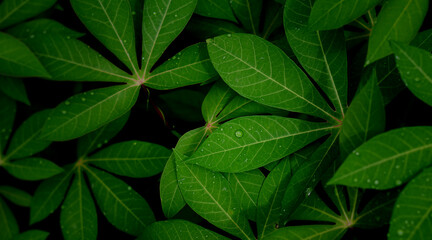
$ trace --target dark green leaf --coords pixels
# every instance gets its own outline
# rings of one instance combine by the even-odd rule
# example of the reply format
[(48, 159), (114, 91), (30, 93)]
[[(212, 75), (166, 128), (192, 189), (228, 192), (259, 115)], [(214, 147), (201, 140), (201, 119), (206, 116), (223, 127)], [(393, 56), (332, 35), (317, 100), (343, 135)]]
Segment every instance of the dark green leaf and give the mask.
[(19, 206), (25, 207), (29, 207), (31, 202), (32, 196), (28, 193), (22, 190), (10, 186), (2, 185), (4, 186), (0, 186), (0, 194), (2, 195), (10, 201), (15, 204)]
[[(245, 29), (254, 34), (257, 35), (258, 32), (260, 16), (263, 3), (263, 0), (231, 0), (230, 3), (233, 11), (238, 19)], [(221, 2), (223, 1), (218, 1)]]
[[(0, 93), (0, 156), (2, 156), (11, 133), (15, 118), (16, 108), (16, 104), (13, 100), (6, 96), (1, 92)], [(0, 160), (0, 165), (3, 164), (3, 160)]]
[(234, 22), (238, 22), (237, 21), (232, 11), (229, 0), (198, 0), (198, 2), (196, 6), (195, 13), (200, 15), (203, 16), (221, 19), (229, 20)]
[(386, 224), (389, 224), (391, 215), (393, 210), (395, 201), (399, 194), (399, 189), (397, 190), (393, 190), (384, 192), (384, 191), (379, 192), (378, 194), (371, 199), (358, 215), (355, 220), (355, 226), (359, 228), (377, 228), (382, 226)]
[(201, 103), (203, 102), (204, 96), (202, 92), (189, 89), (178, 89), (158, 96), (163, 100), (164, 104), (161, 107), (169, 120), (170, 117), (178, 118), (187, 121), (194, 122), (198, 122), (202, 121), (202, 117), (200, 113)]
[(293, 226), (282, 228), (274, 232), (262, 240), (302, 240), (306, 239), (311, 240), (332, 240), (339, 239), (345, 232), (344, 226), (336, 225), (307, 225), (303, 226)]
[(19, 232), (19, 230), (18, 225), (14, 216), (12, 212), (1, 197), (0, 198), (0, 222), (3, 224), (0, 224), (0, 239), (4, 240), (8, 240), (13, 239), (11, 238)]
[[(261, 36), (265, 39), (269, 38), (274, 31), (279, 28), (283, 25), (283, 13), (284, 9), (282, 5), (276, 1), (264, 1), (264, 8), (262, 13), (264, 16), (264, 24)], [(286, 38), (284, 35), (284, 39), (286, 42)]]
[(5, 28), (19, 22), (35, 16), (44, 11), (48, 9), (56, 3), (56, 0), (31, 0), (33, 1), (25, 0), (3, 0), (0, 5), (0, 29)]
[(192, 33), (194, 36), (202, 41), (206, 40), (208, 38), (215, 37), (221, 35), (231, 33), (229, 34), (236, 33), (241, 33), (246, 32), (241, 28), (240, 28), (234, 23), (222, 20), (205, 18), (205, 17), (194, 16), (190, 21), (186, 27), (186, 31)]
[(42, 158), (33, 157), (35, 158), (29, 158), (17, 160), (10, 162), (8, 162), (3, 165), (8, 172), (15, 177), (24, 180), (28, 180), (32, 181), (44, 179), (51, 177), (60, 173), (64, 170), (52, 162)]
[(30, 105), (29, 98), (28, 100), (27, 94), (23, 81), (20, 79), (7, 77), (5, 76), (0, 76), (0, 89), (4, 94), (17, 101), (19, 101), (28, 105)]
[(66, 37), (68, 36), (74, 38), (78, 38), (83, 36), (85, 34), (77, 32), (66, 27), (60, 23), (54, 20), (50, 19), (43, 18), (39, 18), (34, 20), (22, 23), (14, 27), (7, 30), (8, 33), (20, 39), (27, 39), (33, 36), (43, 34), (58, 34)]
[(43, 231), (39, 230), (28, 230), (28, 231), (21, 233), (13, 238), (13, 240), (44, 240), (48, 237), (50, 233), (48, 232)]
[(237, 94), (233, 90), (226, 85), (223, 81), (217, 81), (212, 87), (206, 96), (203, 102), (201, 107), (202, 115), (207, 124), (208, 123), (212, 124), (214, 122), (218, 115), (224, 108), (232, 99)]

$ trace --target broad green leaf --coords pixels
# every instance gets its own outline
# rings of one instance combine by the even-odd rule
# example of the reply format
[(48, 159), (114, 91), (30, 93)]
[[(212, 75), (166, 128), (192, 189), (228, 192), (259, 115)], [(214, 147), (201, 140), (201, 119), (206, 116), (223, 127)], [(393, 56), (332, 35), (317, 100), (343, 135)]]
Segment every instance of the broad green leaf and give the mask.
[(39, 18), (34, 20), (22, 23), (11, 28), (7, 30), (8, 33), (20, 39), (26, 39), (36, 35), (43, 34), (58, 34), (64, 36), (68, 36), (74, 38), (78, 38), (83, 36), (85, 34), (77, 32), (66, 27), (60, 23), (54, 20), (45, 18)]
[(64, 170), (52, 162), (48, 160), (41, 158), (35, 157), (33, 158), (29, 158), (17, 160), (11, 162), (9, 161), (3, 165), (8, 172), (15, 177), (23, 180), (27, 180), (34, 181), (48, 178), (60, 173)]
[(217, 81), (212, 87), (206, 96), (202, 104), (201, 109), (204, 120), (208, 123), (212, 124), (219, 114), (224, 108), (236, 95), (234, 91), (230, 88), (222, 81)]
[(22, 42), (8, 34), (0, 32), (0, 74), (8, 76), (17, 77), (39, 77), (50, 78), (50, 76), (36, 57), (30, 49)]
[(202, 92), (185, 88), (175, 90), (158, 96), (162, 99), (163, 103), (159, 105), (163, 109), (164, 117), (166, 114), (167, 119), (171, 118), (181, 119), (190, 122), (200, 122), (203, 120), (202, 116), (200, 112), (201, 108), (201, 104), (205, 96)]
[(50, 233), (48, 232), (43, 231), (39, 230), (28, 230), (28, 231), (21, 233), (13, 238), (13, 240), (44, 240), (48, 237)]
[(405, 44), (400, 44), (391, 40), (391, 46), (395, 55), (397, 67), (405, 84), (415, 96), (427, 103), (428, 105), (432, 106), (432, 95), (431, 91), (432, 87), (432, 54), (428, 51), (414, 47), (409, 46)]
[(344, 226), (336, 225), (307, 225), (303, 226), (291, 226), (282, 228), (276, 231), (269, 235), (262, 240), (323, 240), (331, 240), (338, 239), (344, 235), (345, 231)]
[(342, 117), (347, 103), (347, 55), (345, 47), (345, 40), (342, 30), (328, 31), (315, 31), (310, 29), (307, 24), (309, 14), (310, 14), (312, 1), (303, 4), (297, 0), (287, 0), (284, 12), (284, 22), (285, 32), (289, 43), (300, 63), (321, 88), (327, 95), (333, 104), (335, 108)]
[(200, 15), (202, 16), (220, 19), (231, 20), (229, 21), (237, 22), (237, 21), (232, 11), (229, 0), (198, 0), (196, 6), (195, 13)]
[(277, 47), (263, 39), (253, 35), (247, 34), (229, 34), (207, 40), (209, 53), (212, 63), (225, 82), (233, 89), (241, 95), (245, 97), (266, 105), (290, 111), (306, 113), (329, 119), (334, 119), (333, 112), (328, 106), (303, 72)]
[(5, 76), (0, 76), (0, 89), (4, 94), (17, 101), (19, 101), (28, 105), (30, 105), (29, 98), (28, 100), (27, 94), (24, 83), (21, 79), (7, 77)]
[(205, 240), (227, 240), (229, 239), (193, 223), (183, 220), (178, 220), (160, 221), (152, 224), (145, 228), (143, 232), (137, 240), (182, 240), (186, 239)]
[(176, 88), (199, 83), (206, 81), (217, 75), (217, 73), (214, 69), (210, 61), (205, 43), (197, 43), (182, 50), (149, 74), (144, 83), (148, 87), (160, 90), (164, 90)]
[(242, 33), (246, 31), (239, 27), (234, 23), (222, 20), (205, 18), (206, 17), (199, 17), (198, 15), (191, 18), (185, 30), (186, 31), (202, 41), (207, 40), (205, 39), (210, 38), (225, 34)]
[(220, 173), (211, 171), (196, 165), (188, 164), (184, 162), (184, 158), (174, 148), (174, 154), (176, 155), (177, 175), (180, 188), (185, 201), (195, 212), (217, 227), (223, 230), (243, 239), (255, 239), (249, 224), (245, 216), (241, 214), (241, 210), (240, 205), (234, 195), (226, 178)]
[(386, 225), (384, 224), (389, 224), (395, 202), (399, 194), (399, 188), (398, 190), (394, 190), (383, 192), (385, 191), (380, 191), (377, 195), (372, 198), (356, 217), (355, 222), (355, 227), (362, 228), (376, 228)]
[(22, 190), (10, 186), (2, 185), (4, 186), (0, 186), (0, 194), (2, 195), (10, 201), (15, 204), (19, 206), (25, 207), (29, 207), (32, 199), (32, 196), (28, 193)]
[(240, 172), (254, 169), (264, 166), (269, 163), (280, 159), (296, 151), (322, 136), (329, 133), (330, 127), (325, 123), (315, 123), (302, 120), (272, 116), (252, 116), (237, 118), (224, 124), (213, 132), (206, 140), (203, 144), (186, 162), (196, 164), (216, 171), (229, 172)]
[[(263, 0), (234, 0), (230, 2), (233, 11), (238, 19), (245, 29), (254, 34), (257, 35), (259, 28), (259, 23), (261, 11), (263, 3)], [(219, 1), (222, 2), (224, 1)]]
[(377, 5), (382, 0), (343, 0), (339, 1), (331, 0), (316, 0), (314, 4), (310, 15), (309, 22), (309, 27), (313, 29), (320, 30), (325, 30), (336, 29), (341, 27), (353, 21), (364, 14), (369, 10)]
[(265, 178), (263, 174), (259, 169), (255, 169), (250, 171), (238, 173), (229, 173), (225, 175), (226, 178), (229, 182), (233, 193), (236, 199), (238, 199), (240, 204), (241, 209), (248, 219), (255, 221), (257, 220), (257, 205), (259, 193), (262, 185)]
[(402, 184), (419, 171), (425, 167), (431, 164), (432, 154), (432, 145), (431, 141), (432, 135), (432, 127), (408, 127), (392, 130), (374, 137), (359, 147), (351, 153), (335, 174), (328, 184), (339, 184), (349, 186), (366, 188), (383, 189), (393, 188)]
[(395, 207), (392, 214), (390, 225), (389, 235), (388, 236), (390, 240), (398, 239), (411, 240), (427, 240), (432, 233), (432, 214), (431, 216), (432, 208), (432, 190), (430, 182), (432, 178), (432, 168), (427, 168), (407, 184), (399, 196), (395, 204)]
[(85, 92), (73, 96), (53, 109), (42, 130), (41, 138), (59, 141), (69, 140), (83, 135), (95, 130), (100, 127), (120, 117), (132, 108), (137, 99), (140, 87), (136, 85), (118, 85)]
[(25, 42), (32, 50), (46, 68), (51, 75), (52, 80), (83, 81), (125, 82), (134, 82), (134, 79), (128, 74), (115, 66), (97, 52), (85, 44), (78, 40), (60, 35), (42, 34), (34, 35), (33, 38), (26, 39)]
[(5, 28), (14, 24), (35, 16), (44, 11), (48, 9), (56, 3), (56, 0), (3, 0), (0, 5), (0, 29)]
[(41, 183), (37, 188), (32, 199), (30, 207), (30, 225), (40, 221), (44, 219), (54, 211), (62, 202), (70, 181), (73, 172), (75, 171), (69, 167), (65, 168), (63, 173), (46, 180)]
[(429, 0), (393, 0), (391, 1), (386, 1), (379, 14), (376, 25), (373, 27), (368, 44), (368, 51), (365, 66), (392, 53), (388, 40), (392, 40), (407, 43), (411, 41), (415, 36), (420, 28), (427, 12)]
[(119, 133), (129, 119), (130, 111), (119, 118), (90, 133), (78, 139), (77, 155), (80, 157), (86, 156), (87, 155), (96, 149), (99, 148), (108, 143), (109, 140)]
[(0, 222), (3, 224), (0, 224), (0, 239), (5, 240), (11, 240), (14, 235), (18, 234), (19, 230), (19, 228), (16, 220), (12, 212), (1, 197), (0, 198)]
[(146, 74), (150, 73), (153, 66), (172, 41), (177, 37), (184, 28), (189, 20), (195, 8), (197, 0), (169, 0), (165, 1), (155, 0), (146, 0), (144, 4), (142, 32), (143, 36), (142, 59), (142, 67), (144, 76), (143, 79), (146, 79)]
[(77, 169), (77, 172), (64, 202), (61, 208), (60, 219), (60, 223), (64, 239), (67, 240), (88, 240), (97, 239), (98, 228), (97, 219), (97, 214), (95, 205), (90, 192), (85, 182), (84, 177), (81, 171)]
[(135, 236), (139, 235), (144, 227), (155, 221), (155, 218), (151, 209), (145, 199), (143, 198), (128, 185), (121, 180), (105, 172), (92, 168), (86, 167), (86, 172), (89, 177), (93, 192), (99, 207), (104, 214), (108, 221), (120, 230)]
[(27, 120), (23, 122), (21, 126), (17, 129), (12, 138), (5, 158), (12, 159), (21, 158), (30, 156), (43, 150), (49, 146), (51, 142), (40, 138), (41, 130), (50, 113), (50, 110), (44, 110), (31, 115)]
[[(11, 133), (15, 118), (16, 108), (16, 102), (11, 99), (3, 94), (4, 93), (0, 92), (0, 158), (2, 158), (2, 156)], [(4, 164), (2, 159), (0, 159), (0, 160), (0, 165)]]
[(373, 71), (366, 85), (362, 89), (354, 98), (344, 118), (339, 140), (342, 158), (344, 158), (355, 149), (370, 138), (384, 131), (385, 129), (385, 112), (383, 99), (379, 88), (377, 84), (377, 79), (375, 71)]
[(130, 3), (129, 0), (119, 0), (115, 1), (105, 0), (71, 0), (71, 4), (74, 10), (77, 15), (87, 28), (99, 41), (125, 64), (129, 67), (133, 75), (138, 75), (138, 67), (136, 53), (134, 28)]
[(86, 161), (98, 167), (118, 175), (139, 178), (149, 177), (161, 173), (171, 153), (171, 151), (162, 146), (148, 142), (136, 141), (127, 141), (125, 142), (117, 143), (107, 147), (92, 155), (88, 158), (86, 158)]
[(265, 179), (259, 194), (257, 212), (257, 218), (258, 238), (262, 239), (276, 230), (278, 225), (284, 225), (280, 222), (281, 214), (281, 207), (283, 198), (288, 185), (288, 183), (291, 177), (291, 172), (290, 159), (291, 158), (287, 157), (282, 159), (279, 163), (270, 173)]

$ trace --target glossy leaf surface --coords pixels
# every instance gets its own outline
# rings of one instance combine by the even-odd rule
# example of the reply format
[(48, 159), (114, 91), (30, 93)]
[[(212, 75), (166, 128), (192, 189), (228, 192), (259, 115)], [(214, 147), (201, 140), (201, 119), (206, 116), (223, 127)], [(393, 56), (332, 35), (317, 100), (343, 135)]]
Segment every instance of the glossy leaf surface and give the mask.
[(0, 220), (3, 224), (0, 224), (0, 238), (3, 239), (7, 240), (12, 239), (13, 236), (19, 232), (19, 230), (18, 225), (14, 216), (12, 212), (6, 204), (4, 200), (0, 197)]
[(56, 0), (39, 0), (35, 1), (23, 0), (3, 0), (0, 5), (0, 29), (5, 28), (19, 22), (29, 18), (33, 17), (42, 12), (46, 10), (56, 3)]
[(33, 157), (34, 158), (29, 158), (17, 160), (11, 162), (7, 162), (7, 163), (3, 165), (8, 172), (15, 177), (24, 180), (28, 180), (32, 181), (44, 179), (51, 177), (60, 173), (64, 170), (52, 162), (43, 158)]
[(195, 12), (196, 13), (203, 16), (221, 19), (229, 20), (234, 22), (238, 22), (237, 21), (232, 11), (229, 0), (198, 0), (197, 3), (196, 7)]
[(28, 193), (24, 191), (11, 186), (3, 185), (4, 186), (0, 186), (0, 194), (2, 195), (10, 201), (15, 204), (19, 206), (25, 207), (29, 207), (31, 202), (32, 196)]

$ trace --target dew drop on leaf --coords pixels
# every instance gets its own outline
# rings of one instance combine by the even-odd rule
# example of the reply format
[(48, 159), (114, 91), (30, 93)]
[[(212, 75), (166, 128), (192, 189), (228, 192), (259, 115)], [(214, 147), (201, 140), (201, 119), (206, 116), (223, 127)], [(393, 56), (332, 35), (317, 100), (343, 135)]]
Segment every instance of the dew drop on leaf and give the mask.
[(156, 12), (153, 12), (153, 15), (156, 15)]
[(397, 233), (400, 237), (401, 236), (404, 234), (404, 231), (400, 229), (397, 231)]
[(60, 112), (63, 114), (65, 114), (68, 113), (64, 110)]
[(83, 97), (82, 96), (81, 101), (85, 102), (86, 100), (87, 99)]
[(402, 181), (400, 180), (396, 180), (396, 185), (401, 185), (402, 183)]
[(380, 184), (379, 183), (379, 180), (375, 180), (374, 183), (376, 185)]
[(36, 36), (32, 34), (33, 35), (30, 35), (31, 40), (32, 39)]
[(239, 138), (241, 138), (243, 136), (243, 132), (241, 130), (237, 130), (235, 133), (235, 136)]
[(354, 182), (358, 182), (358, 179), (356, 178), (353, 179)]
[(227, 34), (227, 37), (231, 37), (232, 35), (231, 34)]
[(132, 190), (132, 189), (129, 185), (128, 188), (129, 191)]
[(311, 194), (313, 190), (312, 188), (307, 188), (305, 192), (307, 198), (308, 197), (311, 195)]

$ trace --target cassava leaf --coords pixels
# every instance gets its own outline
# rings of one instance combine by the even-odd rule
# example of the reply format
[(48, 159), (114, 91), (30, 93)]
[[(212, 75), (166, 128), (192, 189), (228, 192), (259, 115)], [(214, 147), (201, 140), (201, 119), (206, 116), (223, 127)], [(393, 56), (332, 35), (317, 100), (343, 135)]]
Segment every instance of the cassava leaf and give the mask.
[(237, 21), (233, 13), (230, 4), (231, 3), (227, 0), (198, 0), (196, 6), (195, 13), (200, 15), (203, 16), (221, 19), (229, 20), (234, 22), (238, 22)]
[(328, 133), (331, 128), (327, 124), (319, 123), (314, 123), (296, 119), (285, 118), (276, 116), (252, 116), (237, 118), (224, 124), (213, 132), (206, 140), (203, 144), (186, 162), (196, 164), (216, 171), (229, 172), (240, 172), (254, 169), (280, 159), (298, 150), (311, 142)]
[(236, 16), (245, 29), (246, 29), (250, 32), (256, 35), (258, 33), (259, 29), (259, 23), (261, 11), (263, 3), (263, 0), (232, 0), (234, 1), (230, 1), (231, 7)]
[(9, 138), (12, 131), (12, 128), (14, 123), (16, 110), (16, 102), (11, 99), (3, 94), (4, 93), (0, 92), (0, 155), (3, 155), (3, 151), (4, 151)]
[(2, 195), (10, 201), (15, 204), (19, 206), (25, 207), (29, 207), (32, 199), (32, 196), (28, 193), (24, 191), (11, 186), (3, 185), (4, 186), (0, 186), (0, 194)]
[(168, 120), (171, 117), (181, 119), (190, 122), (199, 122), (203, 120), (201, 113), (200, 114), (201, 104), (205, 96), (202, 92), (185, 88), (181, 88), (174, 91), (169, 92), (158, 96), (163, 100), (162, 109), (164, 109), (164, 115), (166, 115)]
[(9, 240), (20, 231), (16, 220), (12, 212), (1, 197), (0, 198), (0, 222), (3, 224), (0, 224), (0, 238), (5, 240)]
[(212, 63), (225, 82), (233, 89), (241, 95), (245, 97), (266, 105), (290, 111), (306, 113), (333, 120), (335, 118), (331, 113), (333, 112), (318, 93), (304, 73), (278, 48), (265, 40), (256, 36), (248, 34), (229, 34), (207, 40), (209, 53)]
[(406, 127), (392, 130), (374, 137), (353, 151), (337, 171), (328, 184), (339, 184), (349, 186), (367, 188), (386, 189), (399, 186), (423, 168), (431, 164), (432, 154), (432, 144), (430, 139), (432, 138), (432, 127)]
[(140, 87), (136, 85), (118, 85), (85, 92), (71, 97), (67, 100), (56, 107), (51, 113), (42, 130), (41, 138), (59, 141), (69, 140), (83, 135), (95, 130), (100, 127), (120, 117), (132, 108), (137, 98)]
[(12, 78), (4, 76), (0, 76), (0, 91), (3, 91), (4, 94), (13, 99), (17, 101), (21, 102), (25, 104), (30, 105), (30, 104), (25, 86), (22, 80), (17, 78)]
[(72, 38), (78, 38), (83, 36), (84, 34), (75, 31), (66, 27), (60, 23), (52, 19), (44, 18), (40, 18), (33, 20), (19, 24), (7, 30), (8, 33), (20, 39), (26, 39), (34, 37), (35, 35), (39, 35), (40, 33), (45, 34), (58, 34), (66, 37), (68, 36)]
[(28, 231), (21, 233), (13, 238), (13, 240), (45, 240), (50, 234), (51, 233), (39, 230), (28, 230)]
[(60, 173), (64, 170), (52, 162), (43, 158), (33, 157), (34, 158), (29, 158), (17, 160), (10, 162), (8, 162), (3, 165), (8, 172), (15, 177), (24, 180), (28, 180), (32, 181), (44, 179), (51, 177)]
[(344, 226), (332, 225), (306, 225), (304, 226), (292, 226), (286, 227), (279, 229), (266, 237), (262, 240), (306, 240), (304, 239), (313, 240), (331, 240), (338, 239), (343, 235), (345, 231)]
[(94, 168), (86, 167), (85, 169), (90, 181), (94, 195), (101, 210), (110, 223), (122, 231), (123, 231), (135, 236), (139, 235), (144, 227), (155, 221), (155, 218), (151, 209), (145, 199), (143, 198), (128, 185), (121, 180), (109, 174)]
[(230, 88), (222, 81), (217, 81), (212, 87), (206, 96), (202, 104), (201, 109), (203, 117), (206, 123), (211, 123), (215, 120), (218, 115), (224, 108), (232, 99), (236, 95), (234, 91)]
[[(261, 36), (265, 39), (269, 38), (276, 29), (280, 28), (283, 24), (283, 13), (284, 9), (282, 5), (276, 1), (264, 1), (263, 3), (264, 5), (262, 15), (264, 15), (264, 24)], [(284, 39), (286, 42), (286, 38), (284, 35)]]
[(56, 3), (56, 0), (3, 0), (0, 5), (0, 29), (5, 28), (19, 22), (35, 16), (40, 13), (48, 9)]
[(234, 23), (222, 20), (205, 18), (206, 17), (201, 17), (197, 15), (192, 18), (191, 19), (186, 27), (185, 31), (192, 34), (195, 37), (203, 41), (209, 38), (214, 37), (225, 34), (239, 33), (243, 33), (246, 31), (234, 24)]

